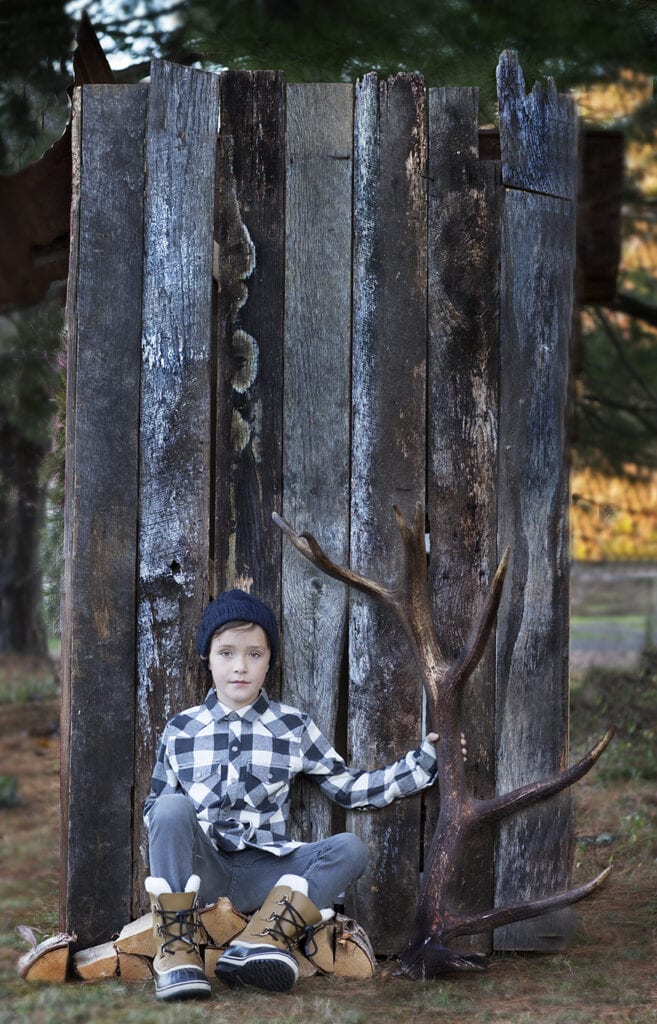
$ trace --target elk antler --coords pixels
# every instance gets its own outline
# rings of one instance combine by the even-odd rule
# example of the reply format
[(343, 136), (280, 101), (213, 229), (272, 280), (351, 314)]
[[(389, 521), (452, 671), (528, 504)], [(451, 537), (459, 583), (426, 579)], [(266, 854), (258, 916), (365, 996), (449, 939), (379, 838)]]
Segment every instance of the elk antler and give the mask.
[(409, 941), (399, 957), (403, 969), (411, 978), (429, 978), (447, 970), (481, 970), (488, 965), (485, 957), (475, 954), (461, 954), (445, 945), (454, 937), (482, 932), (575, 903), (597, 890), (607, 878), (609, 868), (587, 884), (546, 898), (469, 915), (457, 912), (449, 904), (450, 885), (467, 839), (476, 830), (565, 789), (589, 771), (609, 743), (615, 731), (612, 727), (595, 747), (576, 764), (547, 779), (534, 782), (488, 800), (476, 800), (467, 789), (460, 747), (461, 704), (464, 686), (482, 656), (496, 616), (510, 551), (505, 551), (483, 605), (462, 651), (450, 666), (443, 657), (436, 634), (427, 584), (423, 507), (418, 503), (412, 525), (408, 524), (397, 507), (393, 508), (404, 546), (404, 566), (400, 586), (392, 590), (330, 560), (312, 535), (295, 531), (275, 512), (272, 518), (299, 552), (321, 571), (385, 603), (397, 617), (411, 643), (422, 677), (431, 727), (441, 736), (435, 747), (440, 785), (440, 810)]

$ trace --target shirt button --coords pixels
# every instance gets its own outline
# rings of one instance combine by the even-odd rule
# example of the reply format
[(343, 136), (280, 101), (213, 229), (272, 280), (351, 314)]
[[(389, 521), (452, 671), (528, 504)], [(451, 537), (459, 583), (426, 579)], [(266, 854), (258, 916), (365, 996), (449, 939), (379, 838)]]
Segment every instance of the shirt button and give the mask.
[(236, 745), (234, 745), (231, 747), (231, 751), (233, 752), (237, 752), (239, 749), (240, 748)]

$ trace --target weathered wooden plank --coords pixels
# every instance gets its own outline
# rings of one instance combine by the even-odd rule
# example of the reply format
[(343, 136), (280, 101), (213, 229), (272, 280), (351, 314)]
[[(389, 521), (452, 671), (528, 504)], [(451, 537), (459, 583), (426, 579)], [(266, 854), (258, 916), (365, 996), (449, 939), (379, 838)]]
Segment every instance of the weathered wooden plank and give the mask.
[[(512, 546), (512, 559), (498, 618), (497, 687), (497, 775), (499, 792), (553, 774), (567, 759), (568, 703), (568, 494), (567, 427), (570, 342), (573, 319), (578, 168), (576, 111), (571, 97), (558, 96), (551, 82), (546, 96), (538, 85), (527, 98), (514, 54), (502, 54), (498, 76), (504, 184), (522, 186), (523, 191), (506, 190), (502, 231), (500, 340), (499, 547)], [(565, 794), (501, 825), (496, 864), (496, 903), (547, 895), (568, 885), (571, 863), (572, 826), (570, 794)], [(495, 948), (548, 949), (562, 942), (573, 925), (574, 911), (569, 910), (496, 931)]]
[[(401, 569), (402, 547), (391, 510), (394, 502), (410, 517), (417, 501), (425, 501), (426, 267), (426, 138), (424, 81), (418, 76), (401, 75), (380, 84), (375, 75), (368, 75), (356, 85), (354, 175), (354, 254), (351, 563), (355, 569), (391, 585)], [(350, 621), (349, 757), (354, 766), (375, 767), (391, 760), (419, 741), (421, 729), (421, 689), (413, 659), (398, 628), (384, 611), (357, 595), (352, 595)], [(372, 814), (351, 813), (349, 827), (360, 835), (372, 851), (372, 865), (355, 886), (349, 910), (372, 937), (378, 953), (398, 949), (407, 932), (417, 897), (420, 850), (420, 800), (416, 797)]]
[(578, 125), (574, 98), (567, 94), (558, 94), (553, 78), (548, 79), (547, 89), (538, 81), (530, 94), (526, 94), (524, 77), (515, 52), (508, 50), (501, 54), (497, 70), (498, 96), (503, 183), (509, 187), (525, 189), (576, 201), (579, 181), (577, 158)]
[[(478, 91), (474, 89), (431, 89), (429, 97), (428, 319), (429, 323), (427, 458), (427, 500), (430, 528), (429, 584), (441, 647), (447, 660), (455, 660), (467, 636), (497, 566), (497, 472), (499, 303), (499, 224), (501, 189), (499, 162), (478, 160)], [(493, 638), (466, 690), (463, 711), (463, 727), (468, 743), (467, 778), (474, 794), (483, 799), (495, 793), (495, 646)], [(467, 911), (484, 910), (493, 906), (494, 835), (484, 829), (470, 840), (453, 897), (456, 906)], [(430, 844), (439, 807), (439, 792), (431, 789), (426, 796), (425, 848)], [(486, 950), (490, 944), (487, 936), (460, 940), (460, 948)], [(430, 723), (440, 734), (441, 722)]]
[[(284, 79), (282, 72), (231, 72), (221, 74), (221, 126), (217, 167), (218, 315), (215, 541), (215, 593), (241, 584), (271, 605), (280, 619), (281, 604), (281, 535), (271, 522), (271, 511), (280, 511), (282, 487), (282, 380), (285, 200)], [(269, 678), (268, 691), (276, 695), (280, 686), (280, 665)]]
[[(352, 85), (289, 85), (287, 97), (286, 287), (283, 479), (283, 516), (297, 528), (311, 531), (336, 561), (347, 565), (349, 554), (352, 170), (353, 122), (353, 89)], [(309, 711), (328, 739), (335, 738), (340, 676), (346, 646), (348, 589), (315, 569), (287, 543), (283, 550), (283, 644), (285, 652), (283, 698)], [(295, 835), (308, 841), (323, 838), (332, 832), (332, 808), (312, 784), (301, 783), (293, 807)]]
[(67, 343), (64, 510), (62, 588), (60, 605), (61, 635), (60, 683), (61, 687), (60, 718), (60, 809), (59, 918), (60, 928), (64, 933), (69, 898), (68, 861), (70, 782), (72, 679), (72, 626), (74, 569), (77, 564), (72, 557), (75, 540), (75, 523), (77, 516), (75, 497), (75, 422), (78, 346), (77, 300), (79, 261), (82, 124), (82, 90), (77, 88), (73, 91), (71, 113), (71, 139), (72, 151), (71, 170), (72, 186), (71, 197), (69, 255), (65, 323)]
[[(136, 563), (138, 454), (137, 448), (142, 284), (141, 280), (146, 87), (87, 86), (76, 92), (74, 107), (74, 198), (72, 222), (71, 270), (67, 312), (69, 339), (67, 426), (65, 562), (62, 651), (62, 809), (60, 909), (65, 929), (76, 931), (81, 947), (105, 940), (130, 914), (132, 860), (130, 796), (134, 766), (135, 567)], [(117, 231), (116, 210), (122, 213), (120, 235)]]
[(210, 445), (213, 221), (214, 183), (219, 93), (216, 75), (157, 61), (152, 65), (147, 122), (140, 452), (137, 737), (135, 791), (135, 911), (144, 906), (143, 883), (147, 854), (141, 813), (161, 731), (167, 718), (203, 697), (207, 680), (201, 680), (195, 645), (197, 624), (209, 592)]
[[(573, 300), (575, 205), (561, 199), (509, 191), (505, 199), (502, 252), (499, 507), (499, 545), (512, 547), (512, 558), (498, 617), (497, 777), (499, 793), (555, 773), (566, 762), (568, 709), (568, 480), (566, 428), (569, 350)], [(570, 794), (564, 794), (506, 822), (500, 829), (496, 870), (496, 900), (498, 904), (547, 895), (567, 887), (571, 863)], [(495, 948), (548, 949), (559, 943), (568, 931), (572, 910), (499, 929), (495, 934)]]

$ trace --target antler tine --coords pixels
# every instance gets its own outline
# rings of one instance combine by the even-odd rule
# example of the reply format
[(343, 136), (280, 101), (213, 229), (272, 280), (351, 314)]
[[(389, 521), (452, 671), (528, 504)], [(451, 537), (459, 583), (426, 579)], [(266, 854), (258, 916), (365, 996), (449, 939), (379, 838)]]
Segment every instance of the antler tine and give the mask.
[(571, 905), (587, 897), (602, 887), (612, 870), (611, 865), (593, 879), (579, 886), (553, 896), (517, 905), (508, 905), (463, 918), (453, 925), (447, 927), (440, 933), (441, 941), (448, 941), (460, 935), (481, 933), (508, 924), (538, 916), (548, 911)]
[(559, 792), (567, 788), (586, 774), (597, 761), (610, 742), (616, 731), (615, 726), (611, 726), (600, 741), (582, 758), (569, 768), (550, 778), (522, 786), (510, 792), (486, 801), (478, 801), (475, 805), (475, 817), (478, 825), (482, 825), (491, 820), (498, 820)]
[(452, 666), (449, 675), (452, 684), (464, 683), (474, 671), (482, 656), (495, 620), (501, 598), (503, 584), (510, 556), (510, 548), (507, 547), (499, 564), (485, 600), (484, 604), (465, 644), (457, 659)]
[(299, 552), (310, 562), (326, 574), (335, 579), (348, 584), (361, 591), (376, 597), (391, 605), (396, 606), (395, 597), (391, 591), (380, 584), (345, 567), (341, 566), (329, 559), (313, 535), (306, 533), (297, 533), (278, 513), (272, 512), (272, 519)]

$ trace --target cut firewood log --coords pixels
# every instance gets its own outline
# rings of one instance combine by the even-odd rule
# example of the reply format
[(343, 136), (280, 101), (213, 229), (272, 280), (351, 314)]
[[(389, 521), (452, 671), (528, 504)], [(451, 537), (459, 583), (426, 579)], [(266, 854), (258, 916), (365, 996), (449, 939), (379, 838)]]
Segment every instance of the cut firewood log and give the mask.
[(112, 942), (107, 942), (102, 944), (76, 952), (73, 957), (74, 972), (81, 978), (85, 980), (98, 980), (116, 976), (119, 964), (117, 952)]
[(124, 926), (114, 942), (114, 946), (117, 952), (133, 954), (153, 958), (157, 952), (157, 940), (153, 933), (153, 923), (152, 916), (150, 912)]
[(338, 976), (366, 979), (373, 976), (376, 968), (376, 959), (369, 938), (360, 925), (352, 919), (337, 914), (335, 926), (335, 946), (334, 973)]
[(204, 950), (204, 965), (205, 975), (212, 981), (215, 977), (215, 968), (217, 961), (224, 951), (226, 947), (218, 947), (207, 945)]
[(207, 905), (199, 910), (199, 914), (202, 930), (200, 938), (201, 944), (218, 947), (224, 947), (243, 930), (247, 922), (247, 916), (236, 910), (229, 899), (221, 896), (216, 902)]
[(149, 957), (119, 951), (117, 954), (118, 958), (118, 973), (122, 980), (129, 981), (140, 981), (150, 979), (153, 975), (151, 964), (153, 963)]
[(31, 949), (20, 957), (17, 966), (19, 974), (29, 982), (41, 981), (54, 982), (63, 982), (67, 979), (70, 956), (70, 945), (76, 941), (77, 936), (73, 933), (60, 933), (50, 937), (38, 943), (31, 929), (20, 925), (17, 929), (21, 937), (31, 944)]

